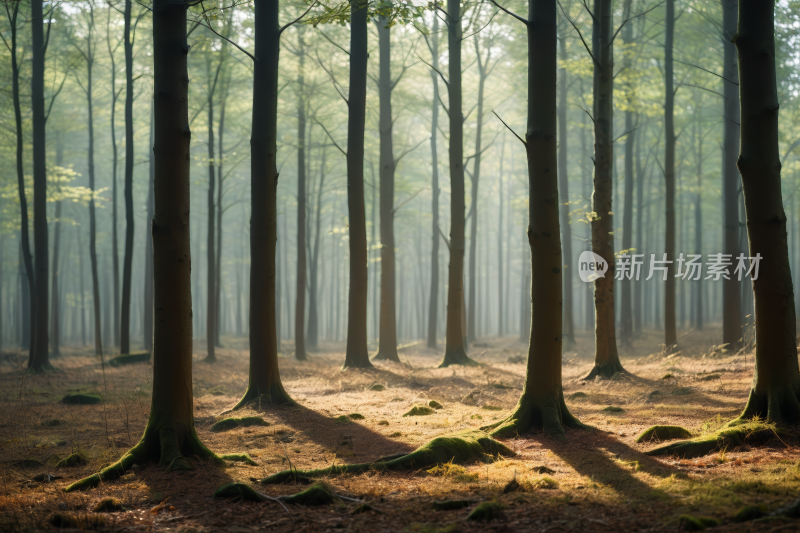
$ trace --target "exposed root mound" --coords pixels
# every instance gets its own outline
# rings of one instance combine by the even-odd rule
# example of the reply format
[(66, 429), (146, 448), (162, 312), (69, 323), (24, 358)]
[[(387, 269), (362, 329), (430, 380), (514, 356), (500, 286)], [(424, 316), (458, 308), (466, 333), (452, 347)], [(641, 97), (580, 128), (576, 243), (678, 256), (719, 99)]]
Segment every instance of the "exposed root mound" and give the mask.
[(433, 408), (426, 406), (415, 406), (410, 410), (401, 416), (403, 417), (412, 416), (424, 416), (432, 414), (435, 412)]
[(596, 364), (587, 376), (581, 379), (584, 380), (591, 380), (598, 376), (602, 378), (611, 379), (616, 373), (626, 374), (630, 373), (624, 369), (620, 362), (615, 363)]
[(215, 498), (226, 499), (232, 499), (234, 498), (246, 501), (251, 501), (260, 502), (269, 499), (267, 496), (255, 490), (247, 484), (234, 482), (220, 486), (215, 492), (213, 496)]
[(278, 497), (280, 500), (287, 504), (310, 505), (316, 506), (319, 505), (329, 505), (341, 501), (339, 496), (333, 493), (329, 486), (321, 481), (312, 485), (308, 488), (296, 494)]
[(499, 455), (512, 456), (516, 454), (503, 444), (491, 438), (487, 434), (480, 431), (469, 431), (438, 437), (408, 454), (401, 454), (382, 458), (373, 463), (348, 464), (336, 465), (327, 468), (303, 471), (299, 470), (284, 470), (260, 481), (265, 484), (277, 484), (292, 481), (300, 477), (320, 477), (338, 474), (359, 473), (372, 469), (405, 469), (429, 467), (449, 462), (458, 463), (466, 463), (478, 461), (489, 462)]
[(118, 366), (133, 364), (141, 362), (150, 362), (152, 353), (148, 351), (139, 352), (128, 354), (123, 354), (109, 360), (108, 364), (113, 367), (120, 367)]
[(271, 386), (262, 388), (255, 386), (251, 384), (239, 402), (227, 412), (234, 411), (246, 407), (250, 407), (256, 409), (260, 409), (264, 406), (294, 406), (298, 404), (291, 398), (285, 390), (279, 381)]
[(664, 441), (678, 439), (685, 439), (691, 437), (691, 432), (684, 428), (679, 426), (657, 425), (649, 428), (643, 432), (636, 438), (635, 442), (640, 443), (655, 440)]
[(513, 438), (526, 433), (533, 427), (541, 427), (545, 434), (565, 441), (564, 426), (582, 429), (594, 429), (589, 426), (583, 424), (571, 414), (564, 401), (563, 392), (559, 390), (557, 398), (551, 398), (543, 402), (537, 402), (529, 392), (524, 391), (513, 413), (499, 422), (481, 428), (482, 431), (490, 432), (491, 437), (498, 438)]
[(269, 426), (270, 424), (260, 417), (246, 417), (238, 418), (230, 417), (217, 422), (210, 427), (210, 431), (215, 432), (219, 432), (231, 430), (239, 427), (260, 426)]
[(467, 517), (468, 520), (477, 521), (487, 521), (499, 519), (503, 519), (504, 517), (501, 504), (493, 501), (485, 502), (480, 504), (474, 509), (470, 513)]
[(709, 435), (686, 441), (675, 443), (646, 452), (647, 455), (655, 456), (664, 455), (675, 455), (685, 458), (694, 458), (703, 456), (717, 449), (721, 450), (747, 443), (750, 444), (763, 442), (777, 435), (777, 428), (772, 424), (765, 423), (755, 419), (748, 421), (740, 419), (735, 419), (718, 431)]

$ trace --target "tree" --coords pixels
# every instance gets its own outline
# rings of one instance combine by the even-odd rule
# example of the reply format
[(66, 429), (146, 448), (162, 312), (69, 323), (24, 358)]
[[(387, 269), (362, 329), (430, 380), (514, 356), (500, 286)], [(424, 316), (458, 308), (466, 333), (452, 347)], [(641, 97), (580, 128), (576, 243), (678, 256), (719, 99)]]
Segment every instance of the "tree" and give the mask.
[(436, 349), (437, 343), (437, 329), (439, 286), (439, 197), (440, 191), (438, 169), (438, 150), (437, 146), (439, 102), (438, 80), (439, 45), (439, 14), (434, 11), (433, 20), (433, 30), (430, 38), (426, 38), (430, 49), (432, 60), (432, 68), (430, 73), (433, 86), (433, 95), (431, 103), (431, 171), (432, 197), (431, 201), (432, 209), (432, 222), (431, 237), (432, 241), (431, 254), (431, 263), (428, 326), (427, 335), (427, 347)]
[(124, 184), (124, 198), (126, 210), (126, 220), (125, 253), (123, 267), (121, 314), (120, 334), (120, 350), (122, 354), (130, 353), (130, 317), (132, 272), (134, 233), (133, 180), (134, 149), (133, 114), (133, 99), (134, 95), (133, 74), (133, 41), (131, 37), (131, 0), (125, 0), (124, 9), (124, 49), (126, 69), (125, 129), (126, 136), (125, 147), (126, 151)]
[(250, 290), (250, 364), (248, 388), (234, 409), (240, 408), (257, 399), (262, 404), (285, 405), (294, 403), (283, 387), (279, 372), (275, 304), (277, 221), (277, 195), (278, 173), (276, 158), (277, 150), (278, 88), (280, 38), (283, 31), (292, 24), (281, 27), (279, 23), (279, 0), (255, 0), (255, 39), (253, 61), (253, 92), (251, 146)]
[(556, 0), (530, 0), (528, 18), (513, 15), (526, 25), (528, 38), (528, 93), (527, 126), (524, 143), (527, 156), (529, 177), (528, 232), (532, 272), (531, 297), (531, 320), (526, 379), (521, 397), (513, 413), (505, 419), (486, 428), (492, 430), (492, 436), (510, 437), (527, 432), (532, 426), (541, 424), (546, 435), (564, 438), (564, 426), (582, 427), (581, 423), (571, 415), (564, 401), (561, 378), (562, 332), (563, 317), (561, 313), (552, 311), (559, 308), (562, 300), (563, 265), (559, 223), (558, 159), (556, 102), (557, 98), (557, 43)]
[[(558, 147), (559, 209), (563, 266), (568, 274), (572, 272), (572, 239), (569, 217), (568, 147), (567, 118), (567, 69), (563, 66), (559, 71), (558, 92), (558, 134), (559, 140)], [(563, 284), (563, 336), (568, 345), (575, 343), (573, 317), (573, 295), (571, 277), (567, 276), (566, 280)], [(566, 41), (562, 37), (559, 41), (562, 61), (566, 61)]]
[(343, 369), (372, 367), (369, 357), (367, 341), (368, 256), (367, 250), (363, 163), (364, 157), (364, 135), (366, 112), (366, 91), (368, 51), (367, 32), (368, 4), (365, 0), (353, 0), (350, 4), (350, 72), (348, 104), (347, 179), (349, 223), (350, 276), (346, 354)]
[(794, 295), (788, 251), (786, 221), (781, 192), (781, 163), (778, 144), (778, 118), (779, 104), (776, 84), (774, 3), (756, 0), (739, 0), (738, 28), (734, 38), (738, 58), (741, 107), (741, 146), (737, 165), (742, 179), (751, 262), (762, 259), (757, 276), (753, 274), (756, 328), (755, 370), (748, 402), (740, 418), (762, 417), (772, 422), (787, 422), (800, 420), (800, 371), (797, 358)]
[[(634, 177), (634, 148), (636, 137), (634, 122), (635, 112), (631, 109), (633, 102), (634, 82), (628, 81), (626, 88), (627, 97), (625, 115), (625, 134), (624, 189), (623, 230), (622, 248), (628, 255), (633, 245), (633, 199)], [(621, 280), (620, 323), (620, 334), (623, 343), (630, 344), (633, 330), (632, 304), (631, 300), (632, 286), (631, 280)], [(622, 31), (624, 67), (626, 70), (632, 68), (633, 24), (626, 24)], [(625, 0), (623, 11), (623, 16), (630, 17), (632, 0)]]
[(397, 82), (391, 79), (391, 46), (389, 20), (385, 15), (379, 15), (375, 20), (379, 41), (380, 67), (378, 84), (380, 101), (379, 112), (380, 161), (379, 166), (380, 210), (380, 241), (381, 245), (380, 276), (381, 281), (380, 293), (379, 348), (373, 360), (386, 360), (400, 362), (397, 350), (396, 307), (395, 237), (394, 230), (394, 198), (396, 162), (393, 153), (393, 139), (392, 92)]
[(675, 153), (674, 98), (675, 94), (673, 75), (674, 71), (673, 48), (675, 19), (674, 8), (674, 0), (666, 0), (665, 43), (665, 64), (664, 68), (665, 90), (665, 155), (664, 168), (666, 193), (665, 198), (666, 205), (665, 236), (665, 258), (668, 262), (666, 274), (667, 278), (665, 284), (664, 312), (665, 350), (672, 352), (676, 347), (677, 340), (676, 325), (676, 283), (674, 269), (676, 239), (675, 222)]
[(31, 0), (31, 7), (32, 67), (31, 85), (33, 136), (33, 186), (35, 280), (35, 320), (32, 325), (34, 342), (30, 352), (28, 368), (35, 372), (50, 370), (48, 346), (48, 331), (49, 309), (48, 292), (49, 270), (49, 250), (47, 216), (46, 122), (44, 84), (46, 44), (44, 32), (43, 0)]
[(305, 347), (305, 304), (307, 273), (307, 237), (306, 232), (307, 224), (306, 159), (306, 110), (304, 70), (305, 56), (305, 44), (303, 40), (301, 27), (298, 33), (299, 47), (298, 89), (297, 93), (298, 129), (297, 140), (298, 144), (297, 163), (298, 167), (297, 190), (297, 265), (295, 319), (295, 358), (300, 361), (304, 361), (308, 359)]
[(117, 461), (94, 475), (72, 484), (65, 491), (81, 490), (118, 477), (135, 463), (144, 464), (151, 459), (168, 466), (167, 471), (192, 469), (186, 458), (194, 455), (203, 458), (218, 458), (198, 438), (194, 425), (192, 391), (192, 318), (190, 224), (190, 147), (191, 135), (188, 116), (188, 81), (187, 56), (190, 48), (186, 37), (187, 3), (173, 0), (153, 0), (153, 18), (155, 169), (155, 215), (152, 221), (155, 315), (153, 370), (153, 391), (148, 422), (140, 441)]
[(30, 244), (28, 204), (25, 188), (24, 163), (23, 155), (24, 145), (19, 83), (20, 69), (17, 52), (17, 20), (21, 3), (15, 1), (13, 11), (9, 11), (9, 3), (5, 2), (5, 8), (9, 18), (11, 34), (10, 43), (3, 39), (11, 55), (12, 94), (15, 120), (16, 150), (16, 165), (20, 218), (21, 255), (24, 266), (24, 277), (27, 281), (28, 299), (23, 301), (29, 301), (29, 313), (23, 316), (23, 322), (27, 323), (30, 331), (30, 336), (24, 339), (29, 350), (29, 368), (33, 358), (35, 340), (36, 308), (36, 292), (35, 288), (36, 278)]
[[(740, 251), (739, 240), (740, 227), (739, 218), (739, 191), (741, 180), (736, 164), (739, 151), (739, 132), (740, 116), (738, 83), (739, 77), (736, 48), (732, 41), (737, 29), (737, 10), (738, 0), (721, 0), (723, 18), (721, 40), (724, 52), (723, 61), (723, 90), (724, 98), (722, 191), (724, 211), (723, 216), (723, 252), (735, 258)], [(742, 304), (740, 283), (734, 279), (722, 279), (722, 315), (723, 329), (722, 342), (728, 344), (731, 349), (738, 350), (742, 340)]]
[[(151, 236), (145, 239), (145, 264), (143, 309), (144, 313), (143, 322), (143, 328), (144, 346), (146, 350), (151, 351), (153, 347), (153, 250), (152, 239)], [(153, 148), (154, 144), (154, 106), (151, 104), (150, 131), (150, 137), (148, 145), (149, 174), (147, 204), (147, 220), (152, 222), (154, 214), (154, 192), (155, 166), (155, 160)]]
[(446, 337), (446, 345), (444, 357), (440, 367), (445, 367), (455, 364), (469, 365), (473, 366), (478, 364), (466, 355), (464, 316), (463, 272), (465, 245), (465, 198), (463, 152), (462, 74), (461, 57), (462, 26), (462, 15), (459, 0), (447, 0), (447, 10), (445, 16), (448, 39), (448, 79), (447, 84), (449, 100), (448, 116), (449, 120), (449, 164), (451, 188), (451, 230), (449, 243), (450, 255), (448, 278)]
[(613, 67), (612, 0), (595, 0), (592, 44), (594, 71), (593, 78), (594, 106), (595, 162), (594, 191), (592, 197), (591, 233), (592, 251), (608, 263), (608, 274), (594, 281), (595, 331), (595, 366), (585, 379), (591, 379), (598, 375), (609, 377), (615, 373), (624, 371), (618, 356), (615, 327), (614, 284), (615, 259), (614, 255), (613, 196)]

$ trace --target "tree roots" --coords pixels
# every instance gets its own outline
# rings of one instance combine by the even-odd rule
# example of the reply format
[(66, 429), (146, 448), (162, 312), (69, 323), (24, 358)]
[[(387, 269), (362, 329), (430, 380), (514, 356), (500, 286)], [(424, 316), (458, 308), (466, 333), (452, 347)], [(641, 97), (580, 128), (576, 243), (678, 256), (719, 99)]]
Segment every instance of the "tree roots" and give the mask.
[(551, 436), (561, 440), (566, 440), (564, 433), (564, 426), (589, 430), (594, 428), (583, 424), (570, 413), (564, 401), (563, 392), (559, 391), (557, 398), (553, 398), (540, 405), (527, 393), (523, 393), (513, 413), (499, 422), (481, 428), (482, 431), (490, 432), (491, 437), (498, 438), (513, 438), (526, 433), (534, 426), (542, 427), (545, 436)]
[(475, 366), (480, 366), (480, 363), (470, 358), (463, 347), (455, 349), (447, 349), (442, 362), (439, 366), (439, 368), (444, 368), (452, 365)]
[(280, 382), (266, 387), (258, 387), (251, 384), (239, 402), (227, 412), (235, 411), (244, 407), (252, 407), (260, 410), (262, 405), (270, 405), (293, 406), (297, 404), (287, 393)]
[(629, 374), (629, 372), (624, 369), (620, 362), (615, 362), (617, 363), (596, 364), (587, 376), (581, 379), (585, 381), (593, 379), (598, 376), (608, 379), (612, 378), (616, 373)]
[(765, 441), (777, 435), (777, 429), (773, 424), (765, 423), (756, 419), (749, 421), (740, 418), (732, 421), (715, 433), (694, 439), (663, 446), (645, 453), (652, 456), (669, 455), (675, 455), (685, 458), (694, 458), (704, 456), (716, 449), (723, 450), (746, 443), (751, 444)]

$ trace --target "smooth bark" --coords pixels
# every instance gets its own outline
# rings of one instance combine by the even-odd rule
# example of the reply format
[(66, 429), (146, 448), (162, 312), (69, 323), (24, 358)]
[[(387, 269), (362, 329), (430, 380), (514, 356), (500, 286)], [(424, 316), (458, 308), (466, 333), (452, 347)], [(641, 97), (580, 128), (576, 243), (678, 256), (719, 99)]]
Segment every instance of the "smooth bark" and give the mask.
[(432, 188), (431, 199), (432, 218), (431, 237), (432, 241), (431, 256), (430, 291), (428, 309), (427, 348), (437, 348), (439, 281), (439, 198), (438, 149), (437, 145), (439, 104), (438, 73), (439, 54), (438, 50), (439, 36), (439, 21), (438, 16), (434, 16), (433, 29), (430, 39), (430, 43), (433, 68), (430, 72), (433, 88), (433, 96), (431, 106), (431, 163), (432, 171), (431, 184)]
[(665, 86), (665, 154), (664, 158), (665, 186), (665, 248), (667, 264), (667, 278), (664, 284), (664, 329), (665, 333), (664, 342), (665, 350), (671, 352), (677, 349), (676, 314), (676, 283), (674, 267), (674, 262), (676, 258), (676, 242), (675, 197), (676, 193), (675, 156), (674, 101), (674, 72), (673, 49), (675, 20), (674, 5), (674, 0), (666, 0), (665, 41), (665, 64), (664, 68)]
[(120, 334), (120, 350), (122, 354), (130, 353), (130, 325), (133, 253), (134, 237), (133, 175), (134, 155), (133, 108), (134, 87), (133, 80), (133, 43), (131, 37), (131, 0), (125, 0), (124, 11), (124, 46), (126, 70), (125, 127), (126, 140), (125, 145), (124, 197), (126, 216), (125, 249), (123, 269), (121, 303)]

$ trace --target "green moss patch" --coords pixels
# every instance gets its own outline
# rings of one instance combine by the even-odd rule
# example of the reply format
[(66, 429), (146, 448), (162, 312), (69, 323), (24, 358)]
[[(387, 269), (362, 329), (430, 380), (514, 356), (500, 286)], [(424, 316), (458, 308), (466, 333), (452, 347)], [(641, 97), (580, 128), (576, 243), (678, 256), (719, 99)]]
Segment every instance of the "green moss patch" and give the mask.
[(721, 429), (708, 435), (687, 441), (675, 443), (648, 451), (647, 455), (676, 455), (686, 458), (693, 458), (705, 455), (716, 449), (724, 449), (734, 447), (746, 443), (751, 444), (765, 441), (777, 436), (778, 429), (774, 425), (761, 422), (757, 420), (748, 421), (739, 419), (735, 419), (727, 424)]
[(705, 375), (698, 377), (699, 382), (700, 381), (710, 381), (720, 379), (720, 374), (707, 374), (709, 375)]
[(661, 378), (663, 380), (665, 380), (674, 378), (674, 377), (672, 373), (668, 373)]
[(82, 451), (77, 452), (73, 453), (58, 462), (57, 467), (72, 467), (82, 465), (87, 463), (87, 459)]
[(95, 512), (114, 512), (119, 511), (123, 509), (123, 503), (120, 499), (111, 497), (107, 497), (102, 499), (95, 504), (92, 509)]
[(338, 502), (340, 498), (332, 492), (328, 485), (318, 482), (301, 492), (291, 495), (278, 497), (280, 500), (288, 504), (309, 505), (313, 506), (328, 505)]
[(680, 516), (679, 520), (680, 524), (680, 528), (686, 531), (702, 531), (709, 527), (714, 527), (719, 525), (720, 523), (718, 519), (707, 517), (696, 517), (692, 515), (685, 514)]
[(91, 393), (85, 394), (77, 393), (79, 394), (67, 394), (61, 401), (62, 404), (73, 405), (86, 405), (99, 404), (103, 402), (102, 397), (98, 394)]
[(602, 411), (607, 412), (622, 412), (625, 410), (621, 408), (614, 406), (608, 406), (604, 408), (603, 407)]
[(443, 405), (438, 402), (434, 400), (429, 400), (428, 405), (429, 407), (437, 410), (442, 409), (443, 409)]
[(754, 520), (766, 516), (766, 509), (762, 506), (745, 506), (738, 510), (733, 518), (734, 522), (744, 522)]
[(387, 390), (385, 386), (379, 383), (377, 383), (370, 385), (367, 390), (374, 391), (382, 391)]
[(484, 502), (480, 504), (474, 509), (470, 513), (467, 517), (468, 520), (477, 521), (488, 521), (500, 519), (504, 517), (501, 504), (497, 502), (491, 501), (489, 502)]
[(247, 454), (224, 454), (219, 457), (224, 460), (228, 460), (234, 462), (243, 462), (251, 466), (257, 466), (257, 463)]
[(114, 367), (150, 361), (152, 356), (151, 352), (147, 351), (139, 352), (127, 354), (123, 354), (113, 358), (108, 362), (110, 366)]
[(253, 417), (231, 418), (227, 418), (217, 422), (210, 427), (210, 431), (215, 432), (221, 432), (230, 430), (241, 427), (260, 426), (268, 426), (271, 424), (263, 419), (264, 418), (252, 416)]
[(428, 473), (432, 475), (444, 477), (457, 482), (474, 482), (478, 480), (479, 476), (476, 474), (472, 474), (468, 473), (463, 466), (451, 463), (444, 463), (427, 470)]
[(390, 425), (388, 424), (390, 423), (386, 420), (381, 420), (377, 422), (377, 425), (386, 426)]
[(228, 499), (235, 498), (247, 501), (254, 501), (259, 502), (268, 499), (263, 495), (256, 491), (250, 486), (243, 483), (228, 483), (218, 488), (213, 495), (214, 498), (221, 498)]
[(482, 409), (492, 411), (501, 411), (502, 409), (502, 407), (491, 405), (487, 405), (489, 404), (482, 406)]
[(410, 410), (401, 416), (403, 417), (412, 416), (424, 416), (429, 415), (435, 412), (433, 408), (426, 406), (415, 406)]
[(578, 391), (568, 396), (568, 399), (573, 400), (581, 399), (584, 398), (588, 397), (588, 394), (584, 393), (585, 392)]
[(657, 440), (661, 441), (679, 439), (683, 439), (691, 437), (691, 432), (684, 428), (679, 426), (661, 425), (657, 425), (647, 429), (638, 436), (635, 442), (640, 443), (652, 440)]
[(334, 418), (334, 422), (338, 424), (343, 425), (351, 423), (351, 419), (346, 415), (341, 415), (339, 416)]
[(347, 416), (352, 420), (362, 420), (367, 418), (359, 413), (352, 413)]

